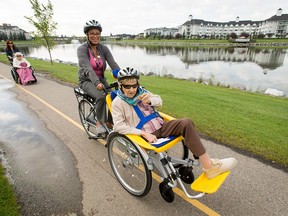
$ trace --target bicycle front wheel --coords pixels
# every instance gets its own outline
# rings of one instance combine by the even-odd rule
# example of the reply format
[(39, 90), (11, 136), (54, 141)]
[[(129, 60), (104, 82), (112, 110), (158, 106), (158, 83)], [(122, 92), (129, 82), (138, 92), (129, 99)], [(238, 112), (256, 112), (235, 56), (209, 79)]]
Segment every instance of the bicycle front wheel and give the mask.
[(145, 161), (141, 153), (137, 148), (134, 143), (124, 136), (120, 135), (117, 135), (109, 139), (108, 146), (108, 155), (110, 164), (114, 174), (119, 182), (124, 188), (127, 191), (131, 194), (139, 197), (144, 196), (148, 194), (151, 188), (152, 182), (151, 170), (149, 170)]

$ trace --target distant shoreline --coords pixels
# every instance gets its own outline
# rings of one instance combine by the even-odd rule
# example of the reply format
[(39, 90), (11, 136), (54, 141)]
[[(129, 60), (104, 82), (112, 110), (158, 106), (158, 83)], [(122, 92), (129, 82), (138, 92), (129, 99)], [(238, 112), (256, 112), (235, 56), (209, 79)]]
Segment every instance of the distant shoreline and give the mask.
[[(203, 39), (199, 40), (195, 39), (187, 40), (167, 40), (163, 39), (159, 40), (144, 39), (134, 40), (102, 40), (101, 43), (114, 44), (136, 45), (159, 46), (188, 46), (195, 47), (199, 46), (214, 47), (279, 47), (288, 48), (288, 38), (278, 38), (280, 39), (274, 38), (276, 39), (259, 39), (255, 42), (241, 43), (240, 42), (236, 43), (229, 42), (226, 40), (207, 40)], [(36, 41), (15, 41), (16, 46), (31, 46), (29, 45), (36, 46), (41, 46), (43, 45)], [(5, 49), (5, 42), (1, 41), (0, 46), (3, 45), (3, 49)], [(63, 41), (59, 44), (67, 43), (66, 44), (70, 43), (70, 41)]]
[(142, 41), (133, 40), (135, 41), (128, 40), (124, 40), (126, 41), (104, 41), (105, 43), (112, 44), (120, 44), (139, 45), (148, 45), (175, 46), (205, 46), (209, 47), (214, 46), (220, 47), (218, 46), (225, 47), (274, 47), (279, 47), (283, 46), (284, 47), (288, 47), (288, 42), (265, 42), (237, 43), (228, 43), (230, 42), (225, 43), (203, 42), (198, 42), (180, 41), (182, 42), (173, 41), (169, 42), (169, 41)]

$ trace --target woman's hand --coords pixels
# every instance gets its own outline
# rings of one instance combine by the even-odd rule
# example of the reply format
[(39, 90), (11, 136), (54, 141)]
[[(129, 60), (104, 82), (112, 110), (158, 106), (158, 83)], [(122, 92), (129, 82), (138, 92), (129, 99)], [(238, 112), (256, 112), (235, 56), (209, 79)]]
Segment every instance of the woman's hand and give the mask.
[(102, 83), (99, 83), (96, 87), (97, 90), (103, 90), (104, 87)]
[(151, 104), (150, 97), (151, 96), (147, 93), (145, 93), (141, 95), (140, 94), (139, 99), (145, 104)]
[(150, 143), (156, 142), (157, 141), (157, 137), (155, 135), (145, 132), (144, 131), (141, 135)]

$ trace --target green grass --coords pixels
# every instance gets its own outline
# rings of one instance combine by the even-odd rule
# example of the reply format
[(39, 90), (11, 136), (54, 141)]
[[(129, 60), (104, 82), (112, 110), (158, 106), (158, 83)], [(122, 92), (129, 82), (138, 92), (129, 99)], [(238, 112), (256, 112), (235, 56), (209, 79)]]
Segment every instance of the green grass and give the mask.
[[(27, 59), (36, 70), (41, 71), (46, 74), (52, 77), (68, 83), (77, 84), (78, 80), (78, 68), (77, 66), (67, 65), (59, 63), (53, 63), (53, 65), (50, 64), (50, 62), (46, 62), (29, 58), (27, 58)], [(0, 56), (0, 62), (2, 58)]]
[(6, 177), (5, 177), (3, 168), (0, 165), (0, 215), (3, 216), (16, 216), (20, 215), (20, 208), (18, 207), (16, 198), (12, 187), (9, 183)]
[[(166, 113), (178, 118), (186, 116), (192, 118), (200, 132), (212, 139), (246, 152), (259, 156), (268, 161), (273, 161), (288, 168), (288, 134), (287, 130), (288, 114), (288, 98), (277, 98), (260, 94), (253, 93), (213, 86), (208, 86), (198, 83), (192, 83), (188, 81), (180, 80), (172, 80), (167, 78), (149, 77), (143, 77), (143, 82), (146, 87), (152, 91), (162, 96), (164, 104), (162, 109)], [(167, 91), (167, 86), (171, 86), (171, 90)]]
[[(140, 47), (142, 46), (145, 47), (157, 47), (161, 46), (178, 47), (207, 47), (211, 48), (228, 47), (240, 46), (240, 44), (236, 43), (229, 42), (229, 41), (225, 39), (219, 40), (221, 39), (185, 39), (187, 40), (181, 39), (160, 39), (162, 40), (156, 39), (124, 39), (122, 40), (107, 40), (108, 43), (111, 43), (127, 45), (136, 45)], [(254, 43), (250, 43), (249, 47), (266, 48), (288, 48), (288, 38), (275, 38), (271, 39), (257, 39)], [(278, 43), (286, 43), (283, 45), (284, 44), (279, 45)], [(245, 44), (241, 44), (241, 46), (245, 46)]]

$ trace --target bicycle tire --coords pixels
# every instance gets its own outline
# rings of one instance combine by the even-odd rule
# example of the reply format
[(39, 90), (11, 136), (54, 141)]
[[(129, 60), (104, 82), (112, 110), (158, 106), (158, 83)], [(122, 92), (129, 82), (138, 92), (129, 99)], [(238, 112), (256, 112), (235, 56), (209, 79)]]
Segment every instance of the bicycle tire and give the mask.
[(117, 134), (117, 135), (110, 138), (108, 142), (108, 155), (110, 164), (113, 172), (119, 182), (126, 191), (135, 196), (142, 197), (148, 194), (151, 188), (152, 183), (152, 179), (151, 170), (149, 170), (145, 161), (142, 155), (139, 151), (135, 144), (129, 140), (129, 139), (122, 135)]
[(80, 120), (83, 127), (89, 138), (98, 138), (98, 133), (96, 127), (97, 119), (96, 115), (96, 111), (94, 105), (87, 100), (86, 99), (82, 99), (79, 103), (78, 108)]
[(15, 69), (11, 69), (11, 73), (12, 77), (16, 84), (20, 83), (19, 82), (18, 79), (18, 75), (15, 73), (17, 73)]

